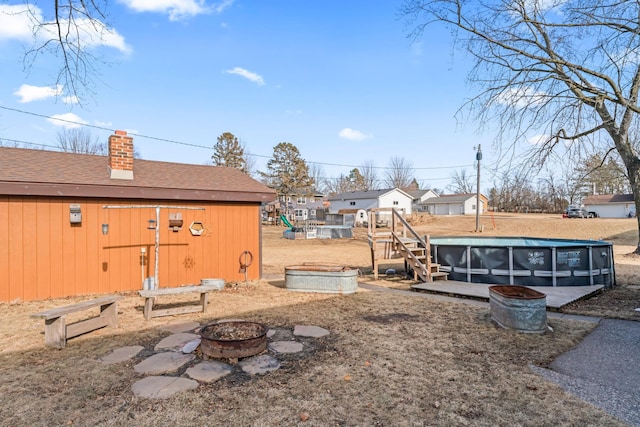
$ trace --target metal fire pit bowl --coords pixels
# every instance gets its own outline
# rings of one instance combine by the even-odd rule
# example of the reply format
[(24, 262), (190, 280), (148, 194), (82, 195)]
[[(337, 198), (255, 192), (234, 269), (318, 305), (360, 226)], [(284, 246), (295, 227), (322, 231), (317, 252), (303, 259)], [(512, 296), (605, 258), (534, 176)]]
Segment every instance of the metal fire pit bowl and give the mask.
[(232, 321), (228, 322), (214, 323), (205, 326), (200, 330), (201, 342), (201, 350), (204, 355), (214, 358), (239, 358), (248, 357), (260, 353), (266, 349), (267, 345), (267, 327), (259, 323), (242, 321)]

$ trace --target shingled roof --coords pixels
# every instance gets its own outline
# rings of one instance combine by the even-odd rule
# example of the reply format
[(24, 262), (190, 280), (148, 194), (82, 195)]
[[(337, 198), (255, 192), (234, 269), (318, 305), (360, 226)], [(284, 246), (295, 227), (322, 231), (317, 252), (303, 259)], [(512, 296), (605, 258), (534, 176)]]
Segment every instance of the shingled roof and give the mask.
[(620, 194), (616, 195), (591, 195), (585, 198), (583, 202), (584, 205), (609, 204), (618, 203), (633, 203), (634, 199), (633, 194)]
[(275, 196), (274, 191), (237, 169), (204, 165), (185, 164), (134, 159), (134, 179), (111, 179), (109, 168), (109, 156), (102, 156), (17, 148), (0, 147), (0, 195), (62, 196), (75, 197), (92, 197), (138, 199), (164, 199), (177, 200), (265, 202), (273, 200)]

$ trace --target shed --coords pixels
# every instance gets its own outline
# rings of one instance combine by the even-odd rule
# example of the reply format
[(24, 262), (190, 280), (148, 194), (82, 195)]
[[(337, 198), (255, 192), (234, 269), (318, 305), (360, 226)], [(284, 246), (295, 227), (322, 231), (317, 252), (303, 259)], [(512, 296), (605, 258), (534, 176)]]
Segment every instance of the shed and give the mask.
[(427, 210), (426, 205), (423, 203), (427, 200), (431, 198), (438, 197), (438, 194), (434, 191), (430, 189), (424, 189), (422, 190), (411, 190), (406, 192), (413, 197), (412, 207), (413, 211), (418, 212), (426, 212)]
[[(425, 202), (421, 203), (422, 210), (434, 215), (475, 215), (477, 203), (476, 204), (477, 194), (453, 194), (451, 195), (440, 195), (442, 196), (428, 198)], [(480, 202), (479, 213), (482, 214), (487, 204), (487, 198), (481, 194), (480, 197)]]
[(583, 204), (586, 210), (596, 212), (600, 218), (625, 218), (631, 216), (635, 216), (635, 206), (633, 194), (622, 194), (620, 195), (592, 195), (585, 198)]
[[(262, 277), (260, 205), (274, 199), (274, 191), (238, 170), (230, 168), (151, 161), (133, 158), (133, 139), (121, 130), (109, 137), (109, 156), (103, 156), (0, 147), (0, 301), (31, 300), (93, 294), (140, 290), (146, 278), (154, 275), (155, 222), (157, 206), (164, 206), (159, 210), (159, 287), (170, 287), (199, 283), (204, 278), (222, 278), (227, 281), (244, 280), (244, 274), (239, 272), (240, 256), (247, 250), (253, 255), (253, 262), (247, 271), (247, 278), (253, 280)], [(105, 210), (104, 206), (137, 207)]]

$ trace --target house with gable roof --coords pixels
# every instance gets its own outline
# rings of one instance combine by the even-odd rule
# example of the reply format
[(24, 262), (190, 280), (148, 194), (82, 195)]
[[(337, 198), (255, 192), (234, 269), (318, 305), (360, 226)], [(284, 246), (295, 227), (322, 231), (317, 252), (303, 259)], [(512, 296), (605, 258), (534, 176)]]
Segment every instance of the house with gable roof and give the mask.
[[(358, 215), (364, 215), (361, 213), (374, 208), (387, 208), (404, 209), (406, 214), (411, 214), (413, 197), (406, 192), (398, 188), (391, 189), (373, 190), (341, 193), (330, 196), (326, 199), (330, 202), (329, 212), (335, 214), (345, 212), (358, 212)], [(356, 217), (356, 222), (362, 221), (366, 221), (366, 218), (360, 218)]]
[[(14, 148), (0, 147), (0, 302), (31, 300), (141, 290), (145, 279), (157, 274), (159, 287), (174, 287), (187, 284), (198, 284), (204, 278), (222, 278), (226, 281), (244, 280), (244, 273), (239, 273), (240, 258), (246, 250), (252, 254), (253, 262), (247, 269), (247, 279), (253, 280), (261, 278), (261, 205), (274, 199), (274, 191), (236, 169), (203, 165), (194, 165), (134, 159), (133, 139), (123, 131), (116, 131), (109, 139), (109, 156), (103, 156)], [(156, 244), (158, 248), (158, 271), (154, 272)]]
[(412, 212), (426, 212), (427, 210), (424, 204), (425, 201), (431, 198), (438, 197), (438, 194), (434, 191), (430, 189), (423, 189), (421, 190), (411, 190), (406, 192), (413, 197), (412, 208)]

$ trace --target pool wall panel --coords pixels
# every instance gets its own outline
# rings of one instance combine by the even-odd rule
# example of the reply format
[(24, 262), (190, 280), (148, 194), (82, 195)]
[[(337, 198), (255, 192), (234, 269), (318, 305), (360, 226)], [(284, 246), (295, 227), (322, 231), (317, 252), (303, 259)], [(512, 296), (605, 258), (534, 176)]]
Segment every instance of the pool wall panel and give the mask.
[(525, 286), (578, 286), (601, 285), (608, 287), (614, 285), (614, 269), (612, 257), (612, 244), (604, 241), (589, 241), (557, 239), (513, 238), (463, 238), (441, 238), (433, 237), (431, 241), (431, 250), (435, 262), (441, 265), (441, 271), (449, 272), (449, 279), (474, 283), (509, 284)]

